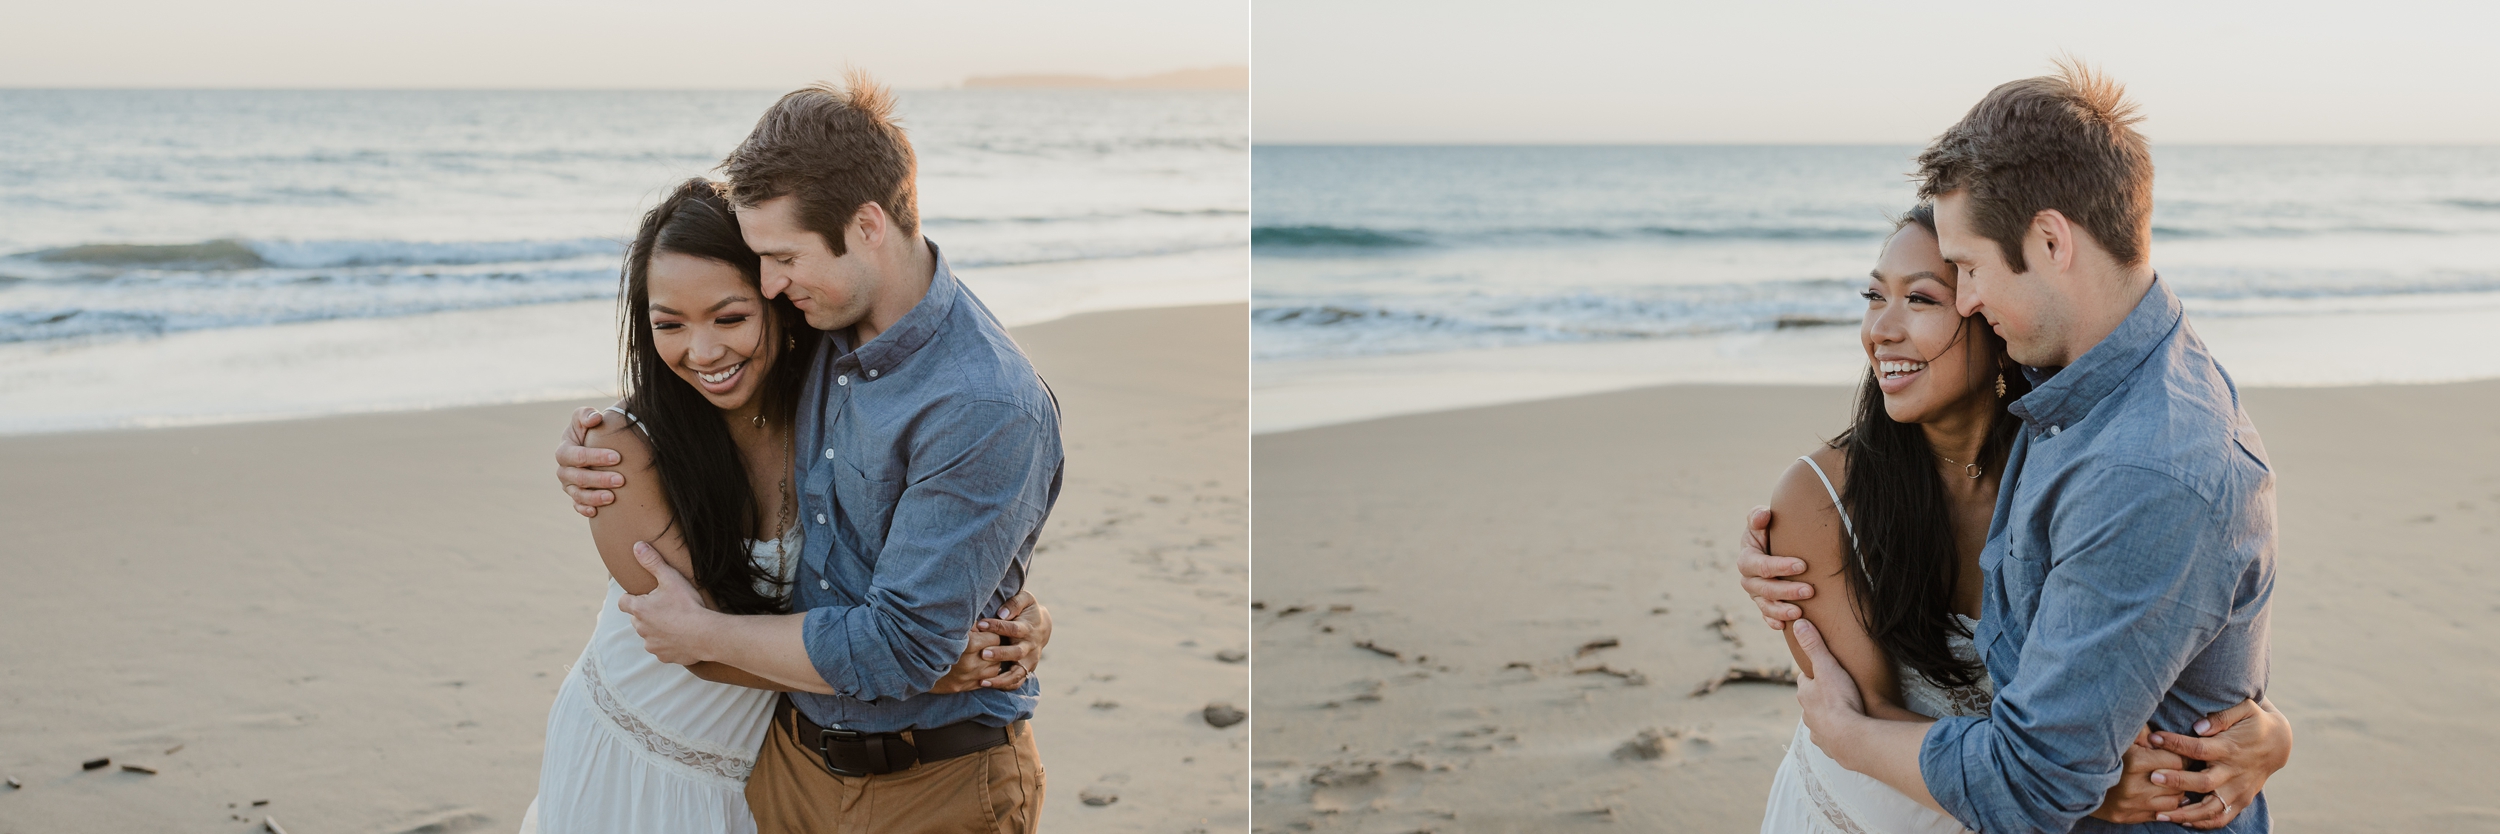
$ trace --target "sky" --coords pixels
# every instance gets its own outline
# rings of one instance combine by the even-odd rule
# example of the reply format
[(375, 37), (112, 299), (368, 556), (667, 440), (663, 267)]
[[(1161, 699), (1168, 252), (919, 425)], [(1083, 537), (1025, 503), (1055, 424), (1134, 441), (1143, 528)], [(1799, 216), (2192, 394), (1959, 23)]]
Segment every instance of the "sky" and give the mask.
[(1921, 0), (1885, 3), (1400, 0), (1255, 0), (1252, 10), (1254, 142), (1267, 143), (1925, 143), (1999, 82), (2046, 73), (2061, 52), (2079, 56), (2123, 82), (2149, 118), (2139, 128), (2156, 143), (2500, 143), (2500, 4), (2485, 2), (2151, 2), (2033, 3)]
[(1048, 73), (1129, 76), (1248, 62), (1247, 3), (1155, 0), (950, 0), (944, 3), (733, 1), (693, 3), (638, 0), (432, 0), (428, 2), (342, 2), (338, 0), (81, 0), (11, 4), (0, 32), (0, 87), (572, 89), (780, 89), (838, 75), (846, 63), (868, 69), (898, 88), (946, 87), (974, 75)]

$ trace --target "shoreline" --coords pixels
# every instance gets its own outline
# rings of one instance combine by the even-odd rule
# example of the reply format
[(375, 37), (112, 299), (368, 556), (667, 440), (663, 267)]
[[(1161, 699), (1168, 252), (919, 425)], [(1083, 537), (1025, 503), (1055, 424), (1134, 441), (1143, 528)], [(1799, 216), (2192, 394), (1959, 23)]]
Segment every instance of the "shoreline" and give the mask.
[[(183, 332), (157, 337), (65, 344), (39, 342), (0, 345), (0, 437), (212, 425), (613, 397), (616, 374), (614, 301), (604, 299)], [(1092, 313), (1241, 304), (1247, 255), (1219, 249), (1114, 261), (1081, 261), (974, 269), (962, 275), (1005, 324), (1015, 329)]]
[[(1341, 358), (1256, 362), (1253, 371), (1252, 434), (1263, 435), (1395, 417), (1683, 384), (1854, 386), (1865, 365), (1855, 326), (1824, 326), (1682, 338), (1569, 343)], [(2255, 316), (2201, 316), (2191, 307), (2189, 320), (2242, 390), (2444, 384), (2500, 378), (2500, 312), (2494, 298), (2478, 297), (2477, 303), (2450, 310)]]

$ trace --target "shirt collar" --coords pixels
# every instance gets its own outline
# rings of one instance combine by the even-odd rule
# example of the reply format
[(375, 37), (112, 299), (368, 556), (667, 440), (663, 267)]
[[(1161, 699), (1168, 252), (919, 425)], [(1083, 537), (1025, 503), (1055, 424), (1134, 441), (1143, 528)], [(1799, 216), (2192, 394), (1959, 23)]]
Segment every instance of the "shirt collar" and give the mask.
[(2113, 391), (2177, 330), (2184, 317), (2183, 305), (2157, 276), (2133, 311), (2112, 332), (2063, 369), (2023, 369), (2037, 387), (2008, 407), (2010, 412), (2024, 420), (2033, 430), (2054, 432), (2081, 419)]
[[(933, 338), (951, 312), (963, 290), (934, 240), (925, 240), (935, 264), (927, 291), (911, 310), (871, 341), (837, 357), (835, 365), (838, 370), (870, 372), (864, 381), (872, 380), (904, 361)], [(844, 339), (837, 335), (836, 344), (848, 347)]]

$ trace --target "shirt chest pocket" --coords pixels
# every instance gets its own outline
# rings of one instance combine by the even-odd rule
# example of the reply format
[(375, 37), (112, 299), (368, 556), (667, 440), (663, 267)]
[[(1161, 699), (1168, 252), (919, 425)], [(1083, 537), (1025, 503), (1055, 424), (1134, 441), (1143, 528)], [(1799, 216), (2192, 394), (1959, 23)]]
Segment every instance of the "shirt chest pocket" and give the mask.
[[(850, 461), (836, 461), (841, 468), (841, 477), (835, 478), (832, 489), (837, 497), (847, 531), (859, 537), (861, 555), (871, 554), (882, 548), (892, 521), (895, 508), (905, 485), (900, 477), (882, 478), (877, 475), (900, 475), (899, 471), (886, 472), (884, 467), (862, 467)], [(835, 467), (824, 467), (830, 472)]]

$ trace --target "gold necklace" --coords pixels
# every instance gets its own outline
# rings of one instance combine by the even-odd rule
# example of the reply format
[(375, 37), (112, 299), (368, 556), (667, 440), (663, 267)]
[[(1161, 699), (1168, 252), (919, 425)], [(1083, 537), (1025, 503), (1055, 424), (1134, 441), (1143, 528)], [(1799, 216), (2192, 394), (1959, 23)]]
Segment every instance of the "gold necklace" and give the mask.
[(1968, 479), (1978, 480), (1985, 472), (1978, 463), (1964, 464), (1939, 454), (1937, 456), (1948, 463), (1963, 467)]
[(794, 565), (787, 555), (785, 545), (794, 510), (795, 498), (790, 489), (791, 470), (795, 468), (794, 447), (794, 432), (785, 432), (783, 461), (784, 469), (777, 489), (780, 500), (780, 506), (774, 531), (777, 562), (775, 569), (777, 583), (785, 589), (794, 582)]

